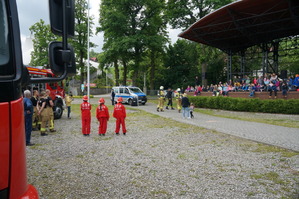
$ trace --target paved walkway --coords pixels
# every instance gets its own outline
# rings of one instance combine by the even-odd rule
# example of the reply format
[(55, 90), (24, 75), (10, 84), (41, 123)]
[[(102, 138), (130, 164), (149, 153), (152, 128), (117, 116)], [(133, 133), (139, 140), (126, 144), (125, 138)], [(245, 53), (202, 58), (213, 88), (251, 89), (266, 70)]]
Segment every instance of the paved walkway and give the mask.
[(163, 112), (157, 112), (155, 104), (148, 103), (144, 106), (138, 106), (138, 108), (151, 113), (159, 115), (163, 117), (174, 119), (174, 120), (202, 127), (224, 133), (248, 139), (255, 141), (277, 146), (292, 150), (299, 151), (299, 128), (292, 128), (273, 125), (261, 123), (251, 122), (212, 116), (195, 112), (193, 119), (183, 119), (182, 114), (177, 112), (177, 110), (166, 110)]
[[(248, 139), (255, 141), (277, 146), (296, 151), (299, 151), (299, 129), (279, 126), (267, 124), (262, 123), (250, 122), (239, 120), (225, 118), (213, 116), (208, 115), (195, 112), (194, 115), (194, 119), (183, 119), (182, 114), (175, 110), (166, 110), (163, 112), (156, 112), (156, 104), (148, 103), (145, 105), (141, 105), (136, 107), (132, 106), (132, 108), (137, 108), (163, 117), (170, 118), (177, 121), (186, 123), (201, 127), (236, 136)], [(108, 95), (100, 96), (105, 97), (107, 102), (109, 100)], [(100, 98), (97, 96), (92, 100), (96, 101)]]

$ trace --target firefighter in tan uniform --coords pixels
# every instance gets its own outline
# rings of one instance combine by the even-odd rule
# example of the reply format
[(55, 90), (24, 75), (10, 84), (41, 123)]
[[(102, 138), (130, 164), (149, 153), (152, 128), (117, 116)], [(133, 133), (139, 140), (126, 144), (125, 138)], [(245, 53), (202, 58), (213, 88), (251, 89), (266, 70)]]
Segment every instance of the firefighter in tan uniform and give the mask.
[(163, 112), (164, 111), (163, 109), (165, 100), (165, 96), (164, 87), (162, 86), (160, 86), (160, 90), (158, 92), (158, 102), (157, 109), (158, 113), (159, 111)]
[(47, 97), (45, 91), (43, 91), (40, 93), (40, 97), (38, 101), (37, 106), (38, 115), (40, 120), (41, 126), (40, 128), (41, 136), (45, 136), (49, 134), (46, 134), (46, 128), (48, 121), (49, 123), (49, 118), (47, 110)]
[(178, 112), (180, 113), (182, 108), (182, 96), (181, 89), (179, 88), (175, 91), (177, 91), (176, 94), (176, 100)]
[(50, 132), (56, 132), (56, 130), (54, 128), (54, 115), (53, 108), (54, 104), (52, 98), (50, 96), (50, 90), (47, 89), (46, 91), (47, 99), (47, 111), (49, 119), (49, 128)]

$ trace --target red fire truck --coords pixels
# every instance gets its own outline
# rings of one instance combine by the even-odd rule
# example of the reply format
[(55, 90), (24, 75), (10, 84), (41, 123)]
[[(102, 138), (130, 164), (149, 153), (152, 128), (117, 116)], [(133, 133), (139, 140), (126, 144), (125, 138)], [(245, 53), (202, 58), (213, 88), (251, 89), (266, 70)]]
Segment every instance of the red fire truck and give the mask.
[(68, 45), (67, 36), (74, 36), (74, 4), (73, 0), (49, 0), (50, 19), (52, 32), (56, 34), (62, 35), (62, 42), (52, 42), (49, 46), (49, 61), (51, 69), (57, 77), (30, 78), (28, 70), (22, 63), (22, 55), (18, 17), (18, 13), (17, 9), (16, 0), (0, 0), (0, 119), (0, 199), (34, 199), (38, 198), (38, 194), (35, 188), (27, 183), (25, 139), (24, 110), (22, 92), (22, 88), (30, 84), (62, 81), (69, 74), (75, 74), (74, 54), (73, 49)]
[[(53, 112), (54, 110), (54, 118), (56, 119), (60, 119), (63, 113), (64, 100), (63, 102), (63, 100), (65, 96), (64, 86), (62, 81), (58, 82), (40, 83), (31, 84), (30, 86), (31, 90), (35, 89), (40, 91), (42, 90), (46, 90), (46, 89), (50, 90), (50, 96), (52, 99), (54, 103)], [(41, 69), (36, 67), (32, 67), (26, 66), (31, 78), (50, 77), (56, 77), (56, 75), (49, 69)]]

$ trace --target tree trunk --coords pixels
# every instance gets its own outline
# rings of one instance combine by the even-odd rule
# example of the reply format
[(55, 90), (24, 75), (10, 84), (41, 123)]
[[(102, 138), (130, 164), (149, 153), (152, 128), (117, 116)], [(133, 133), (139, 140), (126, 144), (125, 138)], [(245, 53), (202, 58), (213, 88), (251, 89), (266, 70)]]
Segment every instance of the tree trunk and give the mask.
[(155, 72), (156, 68), (155, 59), (155, 54), (152, 50), (151, 52), (150, 58), (151, 62), (150, 75), (150, 90), (154, 90), (155, 82)]
[(115, 78), (116, 86), (119, 86), (119, 71), (118, 60), (115, 60), (114, 62), (115, 74)]
[(127, 73), (128, 67), (127, 69), (127, 64), (123, 59), (122, 63), (123, 62), (124, 71), (123, 72), (123, 85), (126, 85), (127, 83), (126, 84), (127, 80)]
[[(207, 63), (205, 59), (202, 63), (201, 67), (202, 71), (201, 69), (202, 79), (202, 84), (201, 82), (202, 86), (208, 87), (207, 86), (207, 76), (206, 78), (207, 74)], [(206, 47), (202, 44), (200, 44), (202, 53), (201, 54), (205, 56), (206, 56)]]

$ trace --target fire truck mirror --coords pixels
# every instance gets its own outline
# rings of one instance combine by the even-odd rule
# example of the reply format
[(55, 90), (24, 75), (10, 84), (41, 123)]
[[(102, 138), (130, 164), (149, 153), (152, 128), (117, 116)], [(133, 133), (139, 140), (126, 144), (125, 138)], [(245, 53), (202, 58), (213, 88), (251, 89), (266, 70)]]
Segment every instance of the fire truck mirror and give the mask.
[(51, 42), (49, 46), (49, 61), (51, 69), (55, 75), (59, 76), (59, 75), (63, 74), (64, 70), (64, 65), (66, 62), (67, 66), (67, 76), (74, 76), (76, 73), (76, 67), (75, 62), (74, 51), (71, 45), (68, 45), (68, 49), (63, 51), (62, 42)]
[[(64, 15), (66, 20), (65, 22), (68, 36), (74, 36), (74, 1), (72, 0), (49, 0), (50, 19), (51, 29), (54, 34), (63, 36), (64, 27), (63, 29), (63, 23)], [(64, 7), (65, 4), (65, 9)]]

